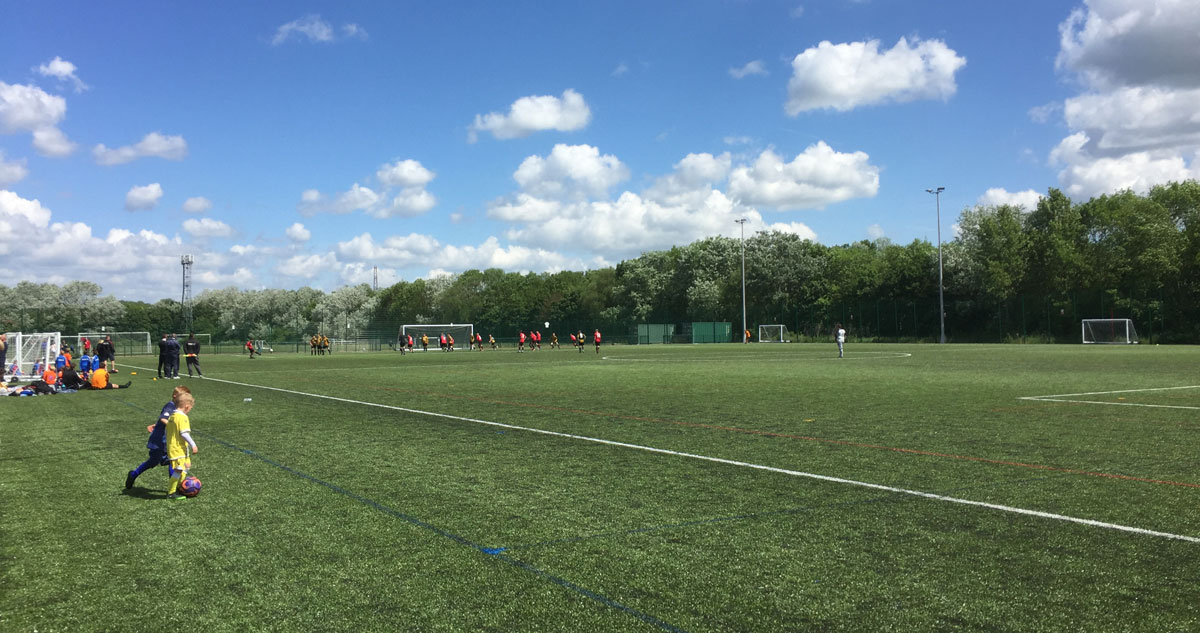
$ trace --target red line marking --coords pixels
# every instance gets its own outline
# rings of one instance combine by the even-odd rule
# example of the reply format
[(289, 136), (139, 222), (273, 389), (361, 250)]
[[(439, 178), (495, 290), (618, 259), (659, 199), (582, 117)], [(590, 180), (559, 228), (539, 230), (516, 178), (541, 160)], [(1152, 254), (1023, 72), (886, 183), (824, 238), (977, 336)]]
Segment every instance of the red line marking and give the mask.
[[(692, 428), (699, 428), (745, 434), (799, 440), (859, 448), (867, 448), (916, 455), (951, 459), (1089, 476), (1172, 486), (1200, 488), (1200, 484), (1140, 477), (996, 459), (880, 445), (853, 441), (832, 439), (759, 430), (648, 417), (635, 416), (539, 404), (495, 400), (450, 394), (437, 394), (441, 397), (484, 403), (554, 411), (629, 420), (670, 424)], [(429, 394), (431, 392), (389, 388), (384, 387), (379, 390)]]

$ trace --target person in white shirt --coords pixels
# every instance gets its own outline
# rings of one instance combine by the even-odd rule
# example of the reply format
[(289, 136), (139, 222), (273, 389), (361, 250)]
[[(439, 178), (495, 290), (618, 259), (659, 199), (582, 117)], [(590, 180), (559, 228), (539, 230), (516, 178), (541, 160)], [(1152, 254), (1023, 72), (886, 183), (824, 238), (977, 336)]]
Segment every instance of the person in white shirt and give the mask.
[(835, 324), (835, 337), (840, 358), (844, 357), (844, 345), (846, 337), (846, 331), (840, 323)]

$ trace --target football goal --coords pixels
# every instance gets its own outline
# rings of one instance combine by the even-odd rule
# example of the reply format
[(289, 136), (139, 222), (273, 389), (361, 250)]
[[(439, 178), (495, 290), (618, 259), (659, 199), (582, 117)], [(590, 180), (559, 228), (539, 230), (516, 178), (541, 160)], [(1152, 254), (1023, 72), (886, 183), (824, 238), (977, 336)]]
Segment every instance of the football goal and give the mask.
[(415, 344), (415, 349), (421, 349), (420, 337), (427, 334), (430, 340), (430, 349), (437, 349), (440, 335), (445, 334), (454, 338), (454, 349), (470, 349), (470, 341), (474, 334), (473, 324), (413, 324), (411, 325), (403, 325), (397, 338), (398, 345), (401, 336), (406, 340), (408, 335), (412, 334)]
[(152, 345), (151, 333), (142, 331), (143, 332), (82, 332), (77, 335), (77, 349), (82, 349), (83, 338), (91, 339), (93, 351), (99, 342), (103, 341), (106, 336), (111, 336), (116, 356), (127, 355), (145, 355), (152, 354), (157, 355), (157, 345)]
[(1083, 319), (1082, 324), (1082, 344), (1138, 344), (1138, 336), (1131, 319)]
[(33, 372), (34, 364), (40, 361), (43, 366), (53, 366), (53, 362), (59, 353), (61, 336), (60, 332), (40, 333), (27, 333), (16, 332), (7, 334), (7, 343), (6, 366), (0, 372), (6, 380), (37, 379)]
[(785, 325), (777, 324), (760, 325), (758, 332), (758, 342), (763, 343), (782, 343), (791, 342), (789, 330)]

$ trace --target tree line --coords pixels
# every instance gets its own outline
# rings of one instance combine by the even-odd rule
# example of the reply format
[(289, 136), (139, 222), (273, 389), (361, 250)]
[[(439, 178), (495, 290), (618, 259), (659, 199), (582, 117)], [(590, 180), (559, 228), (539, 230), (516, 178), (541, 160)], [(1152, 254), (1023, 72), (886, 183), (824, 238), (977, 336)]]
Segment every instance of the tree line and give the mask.
[[(390, 339), (403, 323), (473, 323), (478, 331), (506, 338), (549, 321), (556, 332), (599, 328), (619, 337), (635, 330), (637, 324), (729, 321), (738, 332), (742, 319), (742, 261), (744, 248), (746, 321), (753, 332), (758, 324), (784, 324), (798, 337), (826, 338), (835, 322), (844, 323), (852, 336), (881, 340), (937, 340), (939, 327), (938, 247), (924, 239), (901, 245), (885, 239), (827, 246), (786, 233), (762, 232), (744, 239), (714, 237), (625, 260), (611, 268), (551, 273), (520, 273), (491, 269), (397, 283), (377, 291), (365, 284), (325, 292), (310, 288), (291, 290), (206, 290), (192, 302), (193, 331), (211, 333), (214, 341), (256, 339), (293, 342), (320, 331), (333, 338), (366, 336)], [(958, 218), (956, 235), (941, 245), (946, 331), (951, 341), (1078, 340), (1080, 318), (1132, 318), (1142, 335), (1164, 342), (1194, 342), (1200, 339), (1200, 183), (1189, 181), (1156, 186), (1144, 195), (1126, 191), (1077, 203), (1053, 188), (1030, 211), (1007, 205), (981, 205), (965, 209)], [(7, 331), (146, 331), (157, 333), (183, 330), (181, 304), (169, 298), (153, 303), (116, 300), (91, 281), (61, 285), (21, 282), (12, 287), (0, 286), (0, 327)]]

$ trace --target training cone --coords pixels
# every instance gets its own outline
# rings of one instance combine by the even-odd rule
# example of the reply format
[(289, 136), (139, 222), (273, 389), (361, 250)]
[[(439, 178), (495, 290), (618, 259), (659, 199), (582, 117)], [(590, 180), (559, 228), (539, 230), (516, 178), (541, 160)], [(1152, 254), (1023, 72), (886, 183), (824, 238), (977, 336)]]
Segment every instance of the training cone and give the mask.
[(131, 375), (137, 375), (137, 372), (131, 372)]

